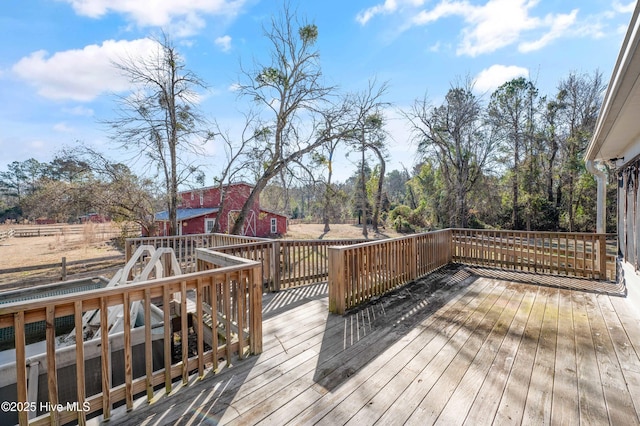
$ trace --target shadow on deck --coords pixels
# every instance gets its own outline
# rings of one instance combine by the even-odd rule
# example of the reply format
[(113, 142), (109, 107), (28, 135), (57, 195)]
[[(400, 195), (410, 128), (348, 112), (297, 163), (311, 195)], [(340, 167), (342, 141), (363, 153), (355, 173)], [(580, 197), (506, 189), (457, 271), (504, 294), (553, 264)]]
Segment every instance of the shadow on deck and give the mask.
[(144, 402), (132, 412), (115, 414), (110, 423), (127, 425), (200, 424), (400, 424), (407, 422), (416, 424), (557, 423), (595, 423), (640, 424), (640, 320), (625, 309), (625, 299), (607, 296), (625, 294), (621, 285), (580, 280), (450, 265), (341, 316), (328, 314), (326, 282), (264, 296), (264, 352), (237, 363), (236, 367), (191, 383), (188, 388), (150, 404)]

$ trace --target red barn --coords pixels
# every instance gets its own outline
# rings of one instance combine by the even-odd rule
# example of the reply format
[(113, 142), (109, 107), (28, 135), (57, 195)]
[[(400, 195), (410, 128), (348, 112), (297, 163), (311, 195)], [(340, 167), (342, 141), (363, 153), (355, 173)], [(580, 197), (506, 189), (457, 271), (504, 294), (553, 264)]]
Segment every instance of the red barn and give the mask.
[[(229, 233), (242, 207), (249, 196), (252, 186), (245, 183), (238, 183), (225, 186), (221, 189), (226, 197), (222, 212), (221, 207), (222, 193), (219, 187), (209, 187), (179, 192), (178, 196), (181, 200), (177, 210), (178, 228), (178, 235), (208, 233), (212, 231), (216, 218), (219, 214), (220, 224), (219, 228), (220, 232)], [(245, 220), (242, 234), (247, 236), (266, 237), (278, 236), (287, 233), (287, 217), (261, 208), (257, 197)], [(169, 223), (168, 210), (155, 214), (155, 220), (157, 225), (158, 235), (168, 235), (169, 229)]]

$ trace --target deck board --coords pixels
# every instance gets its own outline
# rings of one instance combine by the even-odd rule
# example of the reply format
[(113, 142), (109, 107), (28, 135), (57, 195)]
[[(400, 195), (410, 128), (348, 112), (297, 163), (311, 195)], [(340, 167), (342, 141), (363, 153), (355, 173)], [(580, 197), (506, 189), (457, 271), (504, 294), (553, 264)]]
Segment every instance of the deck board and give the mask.
[(563, 338), (567, 336), (558, 336), (558, 290), (550, 290), (545, 308), (541, 329), (530, 382), (523, 417), (523, 424), (550, 424), (552, 404), (551, 405), (555, 375), (556, 346), (558, 338)]
[[(448, 343), (446, 347), (453, 347), (459, 349), (437, 380), (408, 419), (406, 423), (418, 425), (434, 423), (438, 419), (441, 412), (458, 386), (463, 376), (470, 366), (480, 348), (482, 343), (496, 323), (499, 316), (510, 298), (510, 292), (505, 296), (505, 290), (503, 286), (497, 285), (494, 292), (485, 300), (486, 304), (480, 305), (471, 318)], [(398, 407), (402, 407), (402, 400), (398, 400)]]
[(172, 395), (157, 398), (153, 404), (139, 403), (129, 414), (115, 409), (110, 423), (127, 425), (198, 424), (256, 424), (271, 425), (324, 424), (328, 425), (409, 424), (640, 424), (640, 318), (637, 307), (630, 307), (626, 298), (563, 288), (559, 280), (557, 286), (530, 285), (522, 279), (491, 278), (491, 273), (458, 266), (447, 268), (343, 316), (328, 315), (328, 302), (319, 286), (302, 290), (289, 290), (267, 296), (265, 307), (269, 312), (263, 323), (264, 353), (235, 363), (234, 367), (192, 382)]
[(574, 291), (571, 295), (574, 315), (574, 325), (576, 332), (576, 348), (579, 401), (580, 421), (586, 424), (608, 424), (609, 422), (599, 370), (595, 347), (592, 337), (591, 328), (586, 310), (585, 301), (588, 295)]
[(553, 396), (551, 408), (551, 424), (576, 425), (581, 421), (579, 407), (576, 403), (579, 399), (578, 388), (575, 329), (573, 309), (570, 296), (564, 292), (559, 292), (557, 349), (555, 359), (555, 371), (553, 383)]
[(514, 319), (514, 313), (522, 302), (523, 294), (512, 287), (509, 291), (510, 298), (502, 311), (498, 320), (478, 351), (457, 387), (438, 418), (436, 424), (447, 425), (462, 425), (465, 419), (459, 413), (468, 413), (477, 396), (477, 390), (481, 388), (489, 370), (494, 362), (499, 349), (505, 338)]
[(541, 329), (544, 312), (549, 290), (544, 288), (539, 288), (533, 307), (522, 335), (514, 361), (502, 395), (495, 419), (496, 424), (521, 424), (530, 383), (534, 360)]

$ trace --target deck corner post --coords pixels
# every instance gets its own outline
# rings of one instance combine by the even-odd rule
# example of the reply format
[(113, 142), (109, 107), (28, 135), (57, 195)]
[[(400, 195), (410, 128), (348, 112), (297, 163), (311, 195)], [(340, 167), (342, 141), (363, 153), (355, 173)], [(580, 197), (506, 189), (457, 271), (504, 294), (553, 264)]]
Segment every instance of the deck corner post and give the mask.
[(344, 251), (339, 247), (328, 247), (328, 285), (329, 311), (332, 313), (343, 315), (345, 311), (345, 285), (346, 285), (344, 273)]
[(250, 296), (250, 323), (252, 329), (250, 333), (250, 347), (251, 353), (255, 355), (262, 353), (263, 345), (262, 320), (262, 270), (261, 266), (254, 267), (250, 276), (251, 283), (249, 282), (251, 291)]

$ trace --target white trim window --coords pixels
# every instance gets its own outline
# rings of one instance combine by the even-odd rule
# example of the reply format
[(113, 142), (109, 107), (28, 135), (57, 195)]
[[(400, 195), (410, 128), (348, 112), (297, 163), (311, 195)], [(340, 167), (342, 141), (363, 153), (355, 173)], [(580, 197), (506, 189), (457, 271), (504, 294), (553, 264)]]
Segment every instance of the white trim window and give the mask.
[(271, 234), (276, 234), (277, 232), (277, 218), (271, 218), (270, 225), (270, 230)]
[(205, 233), (212, 233), (214, 226), (215, 222), (215, 218), (205, 218)]

